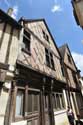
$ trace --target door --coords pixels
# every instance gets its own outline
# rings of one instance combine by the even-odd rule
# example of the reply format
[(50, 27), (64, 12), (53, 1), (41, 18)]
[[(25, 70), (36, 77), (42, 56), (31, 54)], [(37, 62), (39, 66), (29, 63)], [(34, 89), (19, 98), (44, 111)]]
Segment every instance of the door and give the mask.
[(40, 103), (39, 104), (40, 93), (36, 91), (33, 91), (29, 90), (28, 93), (28, 109), (27, 107), (28, 113), (28, 118), (29, 118), (27, 123), (29, 123), (26, 125), (40, 125), (39, 115)]

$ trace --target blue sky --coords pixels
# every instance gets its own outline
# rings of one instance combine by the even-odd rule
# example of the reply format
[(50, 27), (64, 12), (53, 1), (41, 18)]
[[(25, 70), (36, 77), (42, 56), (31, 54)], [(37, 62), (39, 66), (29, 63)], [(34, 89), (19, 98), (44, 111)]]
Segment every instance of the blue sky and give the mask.
[(72, 53), (74, 59), (79, 69), (80, 68), (83, 76), (83, 62), (82, 64), (83, 56), (83, 42), (82, 44), (83, 38), (83, 33), (82, 29), (78, 26), (77, 25), (73, 16), (72, 6), (71, 4), (71, 0), (0, 0), (0, 8), (4, 10), (5, 11), (7, 11), (8, 8), (11, 7), (15, 10), (14, 11), (13, 17), (17, 19), (17, 20), (22, 16), (29, 19), (45, 18), (45, 19), (54, 38), (58, 46), (58, 47), (64, 44), (64, 43), (68, 43), (70, 49)]

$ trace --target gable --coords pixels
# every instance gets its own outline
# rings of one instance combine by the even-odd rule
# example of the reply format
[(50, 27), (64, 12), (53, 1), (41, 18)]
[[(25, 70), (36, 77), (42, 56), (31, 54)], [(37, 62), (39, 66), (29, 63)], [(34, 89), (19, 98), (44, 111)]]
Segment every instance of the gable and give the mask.
[[(46, 23), (44, 19), (40, 19), (42, 20), (36, 20), (32, 21), (34, 20), (29, 21), (27, 20), (25, 24), (25, 27), (29, 28), (40, 40), (44, 43), (46, 47), (50, 49), (54, 52), (56, 56), (60, 58), (60, 54), (57, 46), (52, 36)], [(49, 41), (46, 40), (43, 35), (43, 30), (44, 32), (48, 37)]]
[(65, 49), (64, 60), (65, 64), (74, 70), (77, 71), (77, 68), (74, 61), (70, 51), (68, 45), (67, 45)]

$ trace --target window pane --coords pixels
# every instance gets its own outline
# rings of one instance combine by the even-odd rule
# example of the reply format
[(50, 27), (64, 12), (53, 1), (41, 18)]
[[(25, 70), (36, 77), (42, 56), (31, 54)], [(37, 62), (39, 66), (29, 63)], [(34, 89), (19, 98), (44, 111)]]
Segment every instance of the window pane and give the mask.
[(24, 97), (24, 92), (20, 90), (18, 90), (16, 100), (16, 116), (20, 116), (18, 115), (22, 116), (23, 114), (23, 109)]
[(61, 108), (64, 108), (64, 103), (63, 96), (64, 95), (60, 94), (60, 98), (61, 104)]
[(56, 95), (57, 107), (58, 108), (60, 109), (60, 101), (59, 94), (56, 94)]
[(56, 109), (57, 109), (56, 100), (54, 93), (53, 96), (53, 103), (52, 101), (53, 105), (53, 108)]
[(46, 65), (50, 67), (50, 60), (48, 55), (46, 55)]
[(38, 111), (39, 107), (38, 109), (39, 105), (39, 93), (38, 93), (34, 91), (29, 91), (28, 94), (27, 105), (28, 105), (27, 109), (27, 113), (34, 113), (34, 111)]
[(33, 102), (34, 106), (33, 104), (33, 109), (34, 111), (38, 111), (39, 102), (38, 104), (39, 100), (39, 97), (36, 93), (34, 96), (34, 101), (33, 99), (34, 103)]
[(30, 50), (30, 36), (31, 38), (29, 31), (28, 33), (25, 29), (24, 31), (23, 42), (25, 47), (23, 49), (27, 52), (31, 51)]
[(61, 67), (62, 75), (65, 76), (64, 69), (65, 68)]
[(48, 102), (49, 104), (48, 100), (48, 96), (45, 95), (44, 97), (45, 101), (45, 108), (48, 109)]
[(27, 106), (28, 104), (27, 111), (28, 113), (32, 112), (32, 94), (30, 93), (28, 93), (28, 102)]
[(52, 58), (51, 61), (51, 68), (54, 69), (55, 69), (54, 64), (54, 62)]
[(68, 60), (71, 64), (71, 58), (69, 54), (66, 56), (68, 56)]
[(23, 40), (23, 41), (25, 45), (25, 49), (26, 51), (30, 51), (30, 40), (28, 40), (24, 35)]

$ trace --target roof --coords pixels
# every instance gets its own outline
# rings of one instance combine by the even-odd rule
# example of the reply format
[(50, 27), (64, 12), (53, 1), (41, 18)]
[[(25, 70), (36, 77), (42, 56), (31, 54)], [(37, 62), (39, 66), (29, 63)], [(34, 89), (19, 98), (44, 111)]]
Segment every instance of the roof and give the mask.
[(26, 22), (30, 23), (35, 22), (43, 21), (51, 37), (56, 48), (60, 56), (61, 58), (61, 56), (60, 52), (58, 48), (52, 35), (50, 31), (46, 22), (44, 18), (38, 19), (26, 19), (22, 18), (18, 21), (21, 22), (19, 21), (24, 21), (26, 24)]
[(2, 21), (6, 22), (11, 25), (18, 29), (21, 29), (22, 27), (18, 22), (6, 13), (2, 10), (0, 8), (0, 23)]
[(74, 65), (76, 69), (77, 70), (78, 70), (73, 58), (70, 50), (67, 43), (65, 44), (60, 47), (59, 46), (59, 50), (61, 54), (63, 61), (64, 59), (64, 57), (66, 48), (67, 48), (73, 61)]

